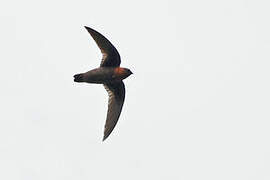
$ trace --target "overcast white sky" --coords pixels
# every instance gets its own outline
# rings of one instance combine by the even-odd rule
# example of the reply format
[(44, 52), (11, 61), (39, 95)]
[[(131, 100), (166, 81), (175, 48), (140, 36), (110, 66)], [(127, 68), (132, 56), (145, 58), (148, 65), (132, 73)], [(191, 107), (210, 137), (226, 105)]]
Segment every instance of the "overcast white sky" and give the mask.
[[(134, 1), (120, 0), (109, 1), (101, 0), (69, 1), (43, 0), (10, 0), (0, 2), (0, 50), (0, 81), (1, 85), (0, 104), (0, 179), (7, 180), (87, 180), (92, 179), (147, 180), (151, 179), (160, 180), (168, 179), (173, 180), (270, 180), (270, 174), (270, 87), (269, 83), (270, 71), (270, 2), (257, 0), (228, 0), (224, 1), (208, 0), (181, 1), (177, 0), (138, 0)], [(84, 25), (94, 28), (110, 39), (122, 56), (122, 66), (130, 68), (135, 74), (125, 80), (126, 88), (126, 99), (120, 119), (114, 131), (106, 141), (102, 142), (103, 131), (107, 108), (107, 94), (102, 85), (78, 84), (73, 82), (73, 75), (99, 66), (101, 57), (100, 51), (93, 40), (84, 28)]]

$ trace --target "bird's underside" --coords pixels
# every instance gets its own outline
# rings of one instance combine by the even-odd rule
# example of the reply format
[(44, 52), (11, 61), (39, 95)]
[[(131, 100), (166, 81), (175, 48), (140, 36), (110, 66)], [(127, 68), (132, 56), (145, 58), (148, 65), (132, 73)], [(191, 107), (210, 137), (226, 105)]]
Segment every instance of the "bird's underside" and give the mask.
[(116, 83), (126, 78), (126, 74), (124, 73), (117, 73), (116, 69), (124, 69), (119, 67), (118, 68), (110, 67), (101, 67), (89, 71), (87, 72), (75, 75), (75, 81), (78, 82), (96, 83), (97, 84)]
[(88, 27), (85, 27), (97, 44), (100, 49), (103, 56), (101, 62), (100, 67), (89, 71), (88, 72), (74, 75), (74, 82), (82, 82), (103, 84), (109, 96), (107, 115), (105, 126), (104, 133), (103, 141), (110, 135), (116, 125), (122, 110), (123, 105), (125, 97), (125, 86), (122, 80), (132, 74), (130, 70), (126, 68), (120, 68), (119, 66), (121, 62), (119, 53), (113, 45), (102, 35), (96, 31)]

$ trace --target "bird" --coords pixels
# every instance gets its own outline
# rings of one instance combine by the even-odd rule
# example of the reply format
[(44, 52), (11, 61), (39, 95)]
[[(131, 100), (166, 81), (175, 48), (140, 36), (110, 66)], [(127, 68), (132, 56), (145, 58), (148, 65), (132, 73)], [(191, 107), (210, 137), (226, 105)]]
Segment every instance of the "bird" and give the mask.
[(89, 33), (92, 37), (101, 51), (102, 55), (102, 59), (101, 62), (100, 67), (91, 70), (84, 73), (74, 74), (74, 81), (80, 83), (84, 82), (86, 83), (103, 84), (109, 96), (108, 100), (108, 104), (107, 115), (104, 130), (103, 141), (107, 139), (112, 132), (116, 125), (120, 116), (124, 102), (125, 98), (125, 86), (123, 80), (133, 74), (130, 69), (126, 68), (120, 67), (121, 60), (120, 55), (116, 48), (114, 46), (107, 38), (97, 31), (89, 27), (84, 26)]

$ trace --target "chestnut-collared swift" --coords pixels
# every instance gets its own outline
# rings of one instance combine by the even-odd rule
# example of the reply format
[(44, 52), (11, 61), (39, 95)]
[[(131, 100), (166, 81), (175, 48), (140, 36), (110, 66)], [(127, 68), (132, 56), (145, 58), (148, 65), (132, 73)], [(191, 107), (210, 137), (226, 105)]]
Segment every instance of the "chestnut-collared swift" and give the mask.
[(119, 54), (117, 50), (110, 41), (101, 34), (95, 30), (91, 28), (85, 26), (85, 27), (97, 44), (101, 51), (102, 55), (102, 60), (99, 68), (94, 69), (87, 72), (74, 75), (74, 82), (82, 82), (99, 84), (103, 84), (109, 96), (108, 105), (107, 115), (104, 132), (103, 141), (110, 135), (116, 125), (121, 113), (125, 97), (125, 86), (123, 80), (132, 74), (132, 73), (128, 68), (124, 68), (120, 67), (121, 60)]

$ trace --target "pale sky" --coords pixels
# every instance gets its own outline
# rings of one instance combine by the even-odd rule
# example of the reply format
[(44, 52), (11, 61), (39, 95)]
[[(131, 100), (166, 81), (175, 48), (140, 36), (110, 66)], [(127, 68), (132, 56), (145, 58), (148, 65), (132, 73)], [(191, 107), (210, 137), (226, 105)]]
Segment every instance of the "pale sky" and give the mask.
[[(138, 0), (134, 1), (120, 0), (109, 1), (101, 0), (70, 1), (56, 0), (11, 0), (0, 2), (0, 49), (0, 80), (1, 84), (0, 103), (0, 179), (7, 180), (87, 180), (91, 179), (104, 180), (110, 179), (125, 180), (165, 180), (270, 180), (270, 94), (270, 32), (270, 2), (266, 0), (229, 0), (225, 1), (205, 0), (180, 1), (176, 0)], [(85, 25), (97, 30), (109, 39), (118, 50), (122, 58), (121, 66), (129, 68), (134, 74), (125, 80), (126, 88), (126, 100), (118, 124), (108, 139), (102, 143), (103, 131), (107, 109), (107, 94), (102, 85), (73, 83), (73, 75), (98, 67), (101, 60), (101, 54), (93, 39), (84, 28)]]

